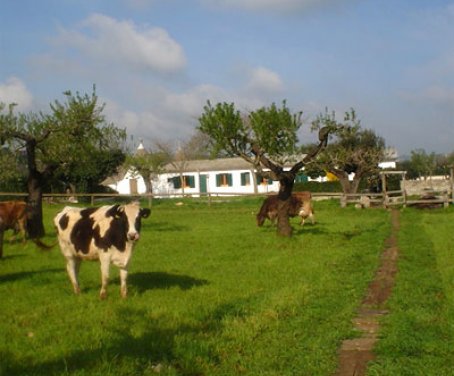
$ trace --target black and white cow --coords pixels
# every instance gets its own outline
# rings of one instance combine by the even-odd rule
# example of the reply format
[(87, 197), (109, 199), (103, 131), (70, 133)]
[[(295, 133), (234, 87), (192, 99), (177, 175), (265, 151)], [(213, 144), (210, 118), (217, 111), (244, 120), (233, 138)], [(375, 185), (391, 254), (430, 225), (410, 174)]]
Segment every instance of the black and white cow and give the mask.
[(62, 254), (67, 259), (67, 271), (76, 294), (80, 293), (78, 278), (81, 260), (99, 260), (101, 265), (102, 285), (99, 298), (104, 299), (107, 295), (107, 288), (109, 276), (110, 263), (120, 268), (121, 292), (122, 297), (127, 297), (127, 283), (128, 267), (132, 254), (133, 246), (140, 236), (141, 219), (149, 216), (150, 209), (140, 207), (137, 201), (129, 204), (86, 208), (66, 207), (55, 216), (54, 221), (58, 234), (58, 239)]

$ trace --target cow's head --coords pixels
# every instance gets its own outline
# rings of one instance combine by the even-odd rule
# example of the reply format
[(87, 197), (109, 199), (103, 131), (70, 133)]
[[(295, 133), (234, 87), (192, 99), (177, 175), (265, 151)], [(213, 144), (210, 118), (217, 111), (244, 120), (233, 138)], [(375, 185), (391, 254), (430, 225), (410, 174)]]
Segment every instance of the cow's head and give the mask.
[(136, 241), (140, 238), (141, 222), (141, 218), (147, 218), (150, 214), (150, 209), (146, 208), (140, 208), (140, 204), (137, 202), (133, 202), (125, 205), (116, 205), (112, 207), (109, 214), (113, 216), (115, 219), (123, 222), (125, 227), (127, 239), (129, 241)]

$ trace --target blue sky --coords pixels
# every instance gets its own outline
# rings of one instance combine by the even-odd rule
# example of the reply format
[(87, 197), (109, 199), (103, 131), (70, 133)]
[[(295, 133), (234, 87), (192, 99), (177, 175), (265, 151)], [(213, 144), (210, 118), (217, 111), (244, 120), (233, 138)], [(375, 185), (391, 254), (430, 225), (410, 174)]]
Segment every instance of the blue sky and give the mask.
[(67, 90), (90, 94), (94, 83), (101, 101), (106, 103), (105, 115), (118, 126), (126, 128), (129, 135), (150, 145), (155, 141), (185, 141), (194, 131), (206, 100), (234, 102), (239, 109), (246, 111), (286, 100), (292, 111), (303, 111), (306, 122), (300, 136), (302, 142), (311, 141), (310, 121), (327, 107), (341, 118), (344, 112), (354, 107), (364, 127), (372, 129), (402, 156), (417, 148), (443, 153), (454, 151), (454, 1), (429, 0), (161, 0), (2, 0), (0, 4), (0, 102), (17, 102), (19, 111), (47, 111), (51, 102), (64, 99), (62, 93)]

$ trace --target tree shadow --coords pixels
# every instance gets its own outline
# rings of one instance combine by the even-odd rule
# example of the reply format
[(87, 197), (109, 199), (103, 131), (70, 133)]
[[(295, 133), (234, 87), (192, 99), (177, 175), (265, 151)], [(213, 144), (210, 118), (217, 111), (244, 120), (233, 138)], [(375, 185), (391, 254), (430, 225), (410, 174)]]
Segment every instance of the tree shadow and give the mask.
[(160, 232), (175, 232), (187, 230), (191, 229), (187, 226), (179, 225), (174, 223), (166, 222), (156, 222), (147, 225), (143, 227), (148, 227), (153, 230), (151, 231)]
[(321, 234), (326, 234), (327, 232), (323, 225), (322, 225), (318, 223), (316, 224), (305, 224), (304, 226), (298, 225), (298, 227), (294, 226), (294, 234), (297, 235), (312, 234), (316, 235)]
[(26, 256), (26, 254), (24, 253), (21, 253), (17, 254), (13, 254), (4, 256), (0, 258), (0, 263), (2, 260), (6, 260), (18, 258), (22, 258)]
[(56, 269), (47, 269), (35, 271), (28, 271), (13, 273), (2, 275), (0, 275), (0, 283), (4, 283), (17, 281), (19, 280), (31, 278), (35, 276), (36, 275), (44, 275), (50, 273), (61, 273), (63, 269), (58, 269), (54, 268)]
[[(175, 336), (197, 336), (199, 332), (206, 329), (200, 324), (182, 324), (175, 327), (169, 317), (162, 320), (151, 319), (144, 320), (149, 314), (149, 310), (124, 307), (118, 309), (110, 322), (94, 324), (103, 326), (102, 340), (93, 345), (89, 350), (71, 349), (62, 356), (31, 363), (18, 359), (17, 355), (7, 351), (0, 351), (0, 356), (2, 360), (0, 364), (0, 375), (44, 375), (79, 374), (112, 374), (112, 369), (123, 369), (127, 367), (131, 374), (138, 375), (160, 373), (152, 368), (163, 363), (165, 367), (170, 366), (175, 369), (181, 370), (187, 367), (176, 353)], [(137, 322), (142, 322), (140, 334), (131, 332), (131, 327), (137, 327)], [(200, 373), (195, 373), (190, 370), (188, 374), (195, 375)]]
[(166, 289), (177, 286), (183, 290), (187, 290), (193, 287), (207, 284), (208, 280), (198, 279), (184, 275), (180, 275), (163, 272), (141, 272), (137, 273), (131, 274), (128, 277), (128, 284), (133, 285), (140, 294), (148, 290), (157, 289)]

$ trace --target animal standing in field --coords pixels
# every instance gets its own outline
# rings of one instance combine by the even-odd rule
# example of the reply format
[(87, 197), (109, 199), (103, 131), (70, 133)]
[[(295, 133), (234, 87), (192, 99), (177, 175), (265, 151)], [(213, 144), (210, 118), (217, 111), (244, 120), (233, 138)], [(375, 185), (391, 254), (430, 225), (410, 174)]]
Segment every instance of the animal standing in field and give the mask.
[(15, 233), (19, 232), (25, 241), (26, 235), (27, 211), (27, 204), (23, 201), (5, 201), (0, 203), (0, 257), (2, 257), (3, 251), (3, 239), (5, 231), (11, 229)]
[[(307, 191), (297, 192), (292, 194), (289, 209), (289, 217), (293, 217), (297, 216), (301, 217), (301, 225), (304, 225), (306, 218), (310, 218), (312, 224), (315, 224), (314, 209), (313, 211), (311, 193)], [(269, 195), (264, 201), (256, 217), (258, 226), (262, 226), (267, 218), (274, 224), (278, 213), (278, 195)]]
[(121, 293), (122, 298), (127, 296), (127, 282), (128, 268), (135, 243), (139, 240), (141, 227), (141, 219), (150, 216), (150, 208), (141, 208), (138, 202), (128, 204), (86, 208), (66, 207), (54, 217), (54, 223), (57, 229), (59, 246), (63, 255), (67, 261), (67, 271), (75, 293), (79, 295), (80, 291), (78, 279), (80, 265), (83, 260), (100, 260), (102, 283), (100, 294), (101, 299), (106, 298), (109, 275), (110, 263), (114, 264), (120, 269)]

